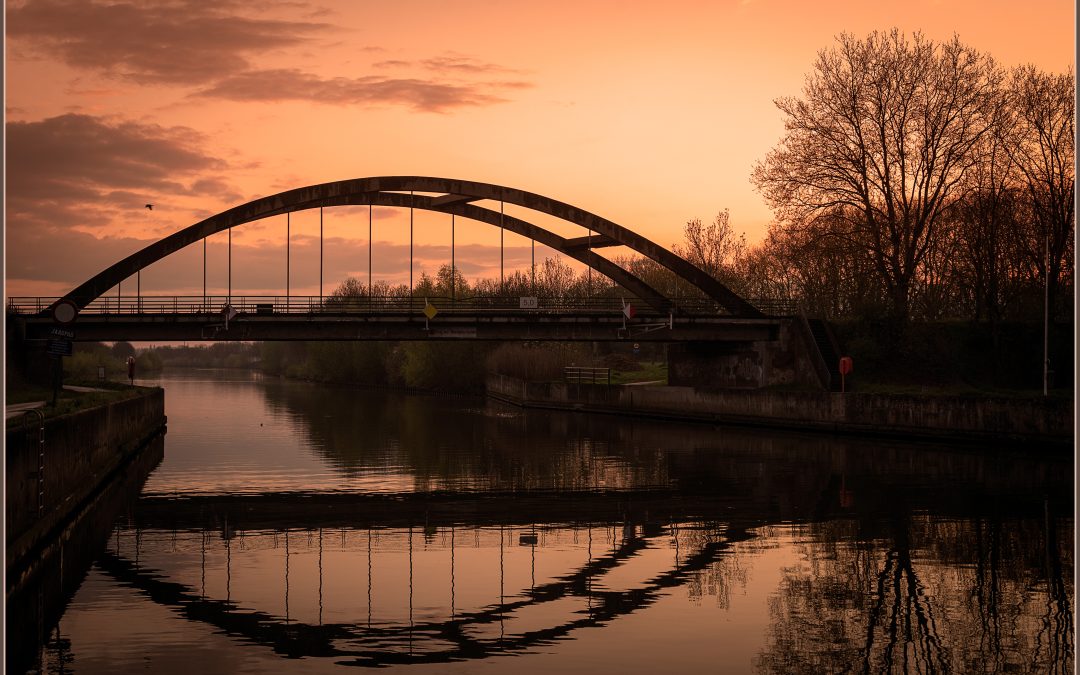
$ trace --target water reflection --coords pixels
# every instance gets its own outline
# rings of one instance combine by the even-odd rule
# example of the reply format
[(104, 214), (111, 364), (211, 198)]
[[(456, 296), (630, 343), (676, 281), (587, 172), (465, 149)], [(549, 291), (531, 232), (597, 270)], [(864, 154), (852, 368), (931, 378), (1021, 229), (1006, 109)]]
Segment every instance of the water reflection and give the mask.
[(515, 671), (723, 672), (1068, 672), (1074, 666), (1072, 464), (1069, 458), (981, 448), (975, 450), (519, 410), (477, 400), (407, 396), (254, 378), (222, 382), (206, 377), (166, 382), (170, 421), (167, 456), (138, 501), (121, 519), (64, 618), (45, 658), (48, 669), (66, 662), (82, 673), (136, 669), (274, 672), (438, 663), (440, 672), (464, 672), (514, 656)]
[[(597, 627), (649, 606), (664, 592), (697, 577), (749, 534), (717, 525), (683, 524), (663, 527), (623, 524), (614, 527), (562, 528), (451, 528), (371, 530), (292, 530), (225, 533), (145, 531), (119, 531), (114, 545), (98, 559), (97, 568), (115, 582), (139, 590), (147, 599), (181, 614), (187, 620), (209, 624), (246, 644), (267, 647), (282, 657), (329, 657), (351, 665), (374, 666), (405, 663), (438, 663), (516, 653), (568, 638), (581, 628)], [(177, 564), (177, 555), (199, 548), (198, 567)], [(361, 580), (347, 579), (344, 570), (360, 571)], [(488, 569), (492, 575), (478, 578), (477, 569)]]
[[(45, 546), (31, 568), (16, 578), (9, 578), (6, 601), (6, 667), (11, 672), (24, 672), (40, 661), (47, 634), (53, 629), (65, 607), (79, 587), (88, 570), (112, 529), (115, 519), (134, 504), (147, 477), (163, 458), (164, 436), (159, 434), (129, 461), (117, 469), (116, 473), (84, 507), (74, 512), (51, 543)], [(50, 648), (55, 655), (52, 661), (62, 666), (70, 661), (70, 655), (65, 652), (66, 641), (54, 639)]]
[(1017, 672), (1072, 673), (1074, 640), (1071, 603), (1074, 593), (1071, 576), (1060, 571), (1073, 568), (1072, 529), (1048, 516), (1043, 522), (1028, 520), (1005, 521), (997, 514), (973, 520), (936, 519), (925, 515), (901, 514), (875, 533), (857, 532), (857, 523), (840, 521), (807, 525), (802, 530), (804, 538), (795, 544), (803, 560), (788, 570), (770, 608), (772, 619), (768, 647), (756, 662), (762, 672), (901, 672), (912, 673)]

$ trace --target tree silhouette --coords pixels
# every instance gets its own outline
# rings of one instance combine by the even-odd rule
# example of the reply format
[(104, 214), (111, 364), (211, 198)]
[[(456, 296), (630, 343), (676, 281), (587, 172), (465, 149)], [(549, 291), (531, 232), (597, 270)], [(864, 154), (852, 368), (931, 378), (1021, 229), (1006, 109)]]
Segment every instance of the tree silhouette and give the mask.
[(895, 29), (887, 33), (874, 32), (862, 41), (843, 33), (835, 48), (821, 51), (800, 98), (781, 98), (775, 103), (785, 116), (786, 136), (753, 171), (752, 179), (785, 226), (817, 232), (825, 219), (845, 225), (838, 233), (853, 253), (868, 252), (889, 299), (893, 317), (902, 322), (908, 318), (910, 295), (916, 274), (937, 236), (942, 215), (970, 167), (979, 160), (976, 150), (981, 139), (993, 130), (999, 107), (998, 89), (1003, 77), (991, 58), (953, 39), (938, 45), (916, 32), (910, 40)]

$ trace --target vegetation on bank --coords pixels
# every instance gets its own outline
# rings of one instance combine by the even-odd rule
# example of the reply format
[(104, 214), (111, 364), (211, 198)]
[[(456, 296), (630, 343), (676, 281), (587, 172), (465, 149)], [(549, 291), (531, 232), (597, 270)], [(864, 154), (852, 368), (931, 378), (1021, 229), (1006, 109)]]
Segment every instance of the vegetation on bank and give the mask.
[(129, 342), (118, 342), (110, 346), (100, 343), (74, 343), (72, 356), (63, 359), (64, 381), (69, 384), (75, 381), (100, 382), (99, 373), (103, 367), (105, 380), (119, 380), (127, 378), (127, 358), (135, 357), (136, 373), (140, 375), (161, 371), (162, 362), (154, 350), (145, 350), (138, 352)]
[(266, 373), (323, 382), (409, 388), (437, 391), (483, 392), (485, 371), (483, 365), (492, 345), (482, 342), (404, 342), (398, 343), (357, 341), (353, 342), (265, 342), (260, 345), (260, 368)]
[[(143, 387), (136, 387), (116, 382), (102, 382), (94, 380), (78, 380), (64, 383), (70, 385), (95, 388), (95, 391), (74, 391), (63, 389), (56, 393), (56, 406), (52, 405), (54, 394), (53, 389), (36, 386), (21, 387), (7, 392), (7, 405), (39, 401), (45, 401), (46, 405), (38, 408), (47, 419), (114, 402), (137, 397), (147, 390)], [(7, 420), (7, 428), (18, 426), (37, 416), (33, 413), (27, 413)]]

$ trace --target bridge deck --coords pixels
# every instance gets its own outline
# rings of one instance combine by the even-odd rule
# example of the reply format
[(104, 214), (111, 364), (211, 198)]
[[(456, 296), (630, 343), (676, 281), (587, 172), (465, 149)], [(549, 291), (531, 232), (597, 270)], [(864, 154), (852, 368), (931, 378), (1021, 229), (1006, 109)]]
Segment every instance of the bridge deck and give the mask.
[[(79, 341), (318, 340), (438, 340), (637, 341), (752, 341), (777, 339), (780, 318), (738, 318), (721, 312), (713, 305), (694, 300), (673, 308), (665, 316), (631, 301), (614, 298), (387, 298), (239, 297), (180, 297), (103, 298), (87, 306), (69, 327)], [(55, 298), (10, 298), (7, 314), (24, 325), (27, 339), (48, 339), (56, 323), (47, 310)]]

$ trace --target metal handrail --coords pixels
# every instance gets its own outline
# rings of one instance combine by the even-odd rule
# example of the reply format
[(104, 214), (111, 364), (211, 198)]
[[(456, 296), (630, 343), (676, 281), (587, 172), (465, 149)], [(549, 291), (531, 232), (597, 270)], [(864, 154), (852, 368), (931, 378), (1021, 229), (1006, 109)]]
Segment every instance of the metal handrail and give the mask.
[(564, 368), (564, 378), (567, 383), (580, 384), (605, 384), (610, 385), (610, 368), (596, 367), (581, 367), (569, 366)]
[[(656, 311), (635, 298), (627, 300), (616, 297), (536, 297), (536, 308), (522, 308), (518, 296), (427, 297), (415, 296), (252, 296), (209, 295), (205, 296), (101, 296), (81, 310), (81, 314), (100, 315), (208, 315), (222, 313), (228, 304), (240, 315), (385, 313), (421, 313), (430, 303), (441, 313), (491, 311), (495, 310), (528, 313), (561, 313), (579, 311), (621, 313), (626, 303), (633, 304), (637, 315), (657, 315)], [(8, 314), (31, 315), (43, 313), (59, 299), (55, 297), (9, 297), (7, 305)], [(708, 300), (684, 300), (675, 307), (677, 313), (706, 315), (727, 314), (723, 308)], [(797, 314), (794, 301), (780, 299), (754, 299), (749, 301), (767, 314), (778, 316)]]

